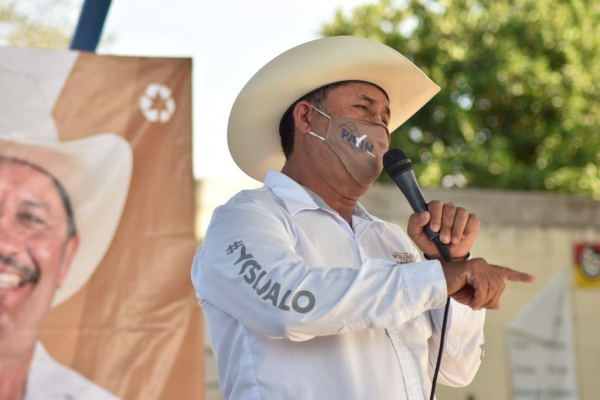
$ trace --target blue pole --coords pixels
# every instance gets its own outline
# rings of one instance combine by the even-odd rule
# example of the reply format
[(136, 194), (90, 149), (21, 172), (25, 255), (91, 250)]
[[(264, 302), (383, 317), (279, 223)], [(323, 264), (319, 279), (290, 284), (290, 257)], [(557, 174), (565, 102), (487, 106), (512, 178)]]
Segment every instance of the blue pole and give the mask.
[(85, 0), (83, 5), (75, 32), (70, 47), (71, 50), (77, 50), (95, 52), (97, 46), (100, 38), (109, 8), (112, 0)]

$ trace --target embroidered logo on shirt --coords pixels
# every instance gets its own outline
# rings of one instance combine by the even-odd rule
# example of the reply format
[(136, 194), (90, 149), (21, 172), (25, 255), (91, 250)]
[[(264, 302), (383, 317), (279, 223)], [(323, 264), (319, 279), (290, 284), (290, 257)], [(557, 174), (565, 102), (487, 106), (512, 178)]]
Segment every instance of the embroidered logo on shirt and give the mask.
[(394, 261), (398, 264), (406, 264), (416, 262), (415, 257), (413, 253), (409, 253), (393, 252), (392, 255), (397, 261)]
[(287, 290), (279, 300), (281, 284), (270, 279), (261, 286), (258, 286), (267, 273), (258, 262), (254, 259), (252, 254), (247, 252), (246, 246), (240, 241), (235, 241), (226, 248), (226, 255), (232, 255), (239, 249), (240, 255), (233, 265), (241, 264), (241, 268), (238, 275), (243, 275), (244, 280), (265, 301), (271, 301), (273, 306), (288, 312), (290, 308), (299, 313), (307, 313), (313, 309), (316, 301), (314, 294), (306, 290), (302, 290), (295, 292), (291, 299), (291, 304), (289, 299), (292, 294), (292, 290)]

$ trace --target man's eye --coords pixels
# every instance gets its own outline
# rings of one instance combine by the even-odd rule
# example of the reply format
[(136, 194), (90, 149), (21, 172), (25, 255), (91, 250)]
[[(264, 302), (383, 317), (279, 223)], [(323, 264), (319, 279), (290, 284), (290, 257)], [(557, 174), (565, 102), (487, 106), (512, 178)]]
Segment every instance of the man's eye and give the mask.
[(19, 213), (18, 216), (19, 221), (29, 223), (40, 224), (44, 224), (44, 220), (30, 213)]
[(363, 105), (358, 104), (360, 105), (355, 105), (355, 107), (363, 110), (367, 110), (368, 109), (367, 106)]

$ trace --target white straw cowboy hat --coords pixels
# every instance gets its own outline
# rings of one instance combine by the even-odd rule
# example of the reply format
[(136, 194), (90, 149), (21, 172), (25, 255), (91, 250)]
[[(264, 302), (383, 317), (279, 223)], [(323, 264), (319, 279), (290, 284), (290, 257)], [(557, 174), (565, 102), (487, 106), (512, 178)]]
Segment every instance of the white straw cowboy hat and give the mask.
[(285, 161), (279, 134), (279, 123), (286, 110), (299, 98), (322, 86), (341, 81), (356, 80), (374, 83), (388, 94), (391, 113), (389, 124), (390, 133), (401, 125), (433, 97), (440, 89), (417, 67), (397, 51), (381, 43), (364, 38), (345, 36), (318, 39), (295, 47), (283, 53), (266, 64), (251, 78), (238, 95), (231, 110), (228, 125), (228, 148), (236, 164), (248, 175), (262, 182), (268, 169), (281, 170)]
[(37, 165), (50, 173), (63, 184), (71, 200), (76, 228), (80, 238), (79, 247), (63, 285), (56, 293), (52, 306), (56, 306), (74, 294), (86, 283), (98, 266), (110, 244), (119, 222), (129, 189), (133, 160), (129, 143), (121, 137), (111, 133), (99, 134), (80, 139), (63, 142), (59, 141), (50, 109), (37, 82), (31, 76), (9, 72), (0, 67), (0, 156), (19, 159)]

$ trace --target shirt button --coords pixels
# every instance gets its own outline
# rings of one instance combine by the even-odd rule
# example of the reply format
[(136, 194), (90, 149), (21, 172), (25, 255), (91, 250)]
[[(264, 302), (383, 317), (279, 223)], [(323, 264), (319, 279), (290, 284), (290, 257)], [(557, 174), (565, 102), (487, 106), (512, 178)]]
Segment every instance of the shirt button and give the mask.
[(417, 393), (417, 389), (416, 388), (412, 388), (410, 391), (411, 394), (414, 395)]

